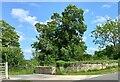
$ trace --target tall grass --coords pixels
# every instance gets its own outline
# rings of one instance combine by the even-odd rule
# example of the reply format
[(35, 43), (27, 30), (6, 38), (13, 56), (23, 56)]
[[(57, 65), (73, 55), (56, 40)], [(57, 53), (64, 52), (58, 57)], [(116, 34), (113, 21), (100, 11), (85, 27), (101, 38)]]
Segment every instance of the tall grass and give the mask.
[(25, 67), (27, 68), (23, 67), (16, 67), (14, 68), (13, 66), (13, 68), (9, 70), (9, 75), (15, 75), (28, 74), (33, 74), (34, 72), (34, 68), (32, 67)]

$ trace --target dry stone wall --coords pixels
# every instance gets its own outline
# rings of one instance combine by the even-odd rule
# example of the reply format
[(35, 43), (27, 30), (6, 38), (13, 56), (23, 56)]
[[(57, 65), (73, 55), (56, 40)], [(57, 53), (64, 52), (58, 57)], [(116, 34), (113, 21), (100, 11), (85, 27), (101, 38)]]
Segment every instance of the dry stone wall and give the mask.
[(35, 73), (40, 74), (55, 74), (56, 72), (56, 67), (44, 66), (37, 66), (35, 69)]
[(57, 70), (61, 70), (70, 71), (85, 71), (92, 70), (101, 69), (105, 69), (107, 67), (116, 66), (119, 64), (117, 63), (74, 63), (76, 64), (72, 64), (66, 67), (61, 66), (59, 67), (43, 66), (37, 66), (35, 69), (35, 73), (40, 74), (55, 74)]
[(59, 70), (72, 71), (85, 71), (92, 70), (101, 69), (105, 69), (106, 67), (117, 66), (119, 64), (117, 63), (109, 63), (111, 64), (105, 63), (82, 63), (78, 64), (73, 64), (67, 67), (60, 67), (56, 68)]

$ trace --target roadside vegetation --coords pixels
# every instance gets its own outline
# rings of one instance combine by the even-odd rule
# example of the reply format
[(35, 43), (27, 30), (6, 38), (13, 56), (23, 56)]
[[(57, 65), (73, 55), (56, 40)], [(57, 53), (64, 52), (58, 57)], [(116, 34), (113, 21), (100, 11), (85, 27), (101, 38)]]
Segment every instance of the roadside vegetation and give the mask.
[(28, 68), (26, 69), (14, 70), (9, 70), (9, 75), (21, 75), (30, 74), (34, 74), (34, 69), (29, 68), (31, 69)]
[(62, 70), (58, 70), (56, 74), (57, 75), (93, 75), (104, 74), (111, 73), (118, 72), (118, 66), (114, 66), (112, 67), (108, 67), (105, 69), (97, 70), (99, 69), (94, 70), (82, 71), (73, 71), (69, 72)]
[[(120, 68), (117, 66), (111, 66), (113, 67), (108, 67), (105, 69), (97, 70), (99, 69), (94, 70), (82, 71), (73, 71), (69, 72), (64, 70), (57, 70), (57, 71), (55, 75), (94, 75), (103, 74), (112, 73), (120, 71), (118, 69)], [(34, 74), (34, 69), (30, 69), (32, 68), (28, 69), (23, 69), (16, 71), (18, 70), (10, 71), (9, 70), (9, 75), (21, 75), (30, 74)]]
[[(93, 42), (99, 45), (100, 50), (94, 52), (94, 55), (89, 54), (86, 52), (87, 48), (87, 47), (84, 40), (83, 39), (84, 34), (87, 30), (87, 26), (84, 21), (84, 10), (80, 8), (78, 8), (74, 5), (70, 4), (64, 10), (61, 14), (57, 13), (52, 13), (54, 14), (50, 17), (51, 21), (50, 21), (45, 24), (37, 23), (36, 22), (35, 27), (38, 33), (38, 37), (37, 35), (36, 37), (38, 41), (31, 43), (31, 47), (35, 49), (32, 53), (33, 57), (33, 58), (29, 60), (25, 60), (24, 57), (23, 53), (20, 47), (19, 39), (20, 37), (15, 30), (16, 29), (3, 20), (0, 20), (0, 28), (2, 33), (0, 37), (1, 52), (2, 52), (1, 56), (0, 61), (4, 62), (8, 62), (9, 66), (9, 74), (30, 74), (34, 73), (34, 68), (37, 66), (54, 66), (58, 65), (58, 63), (62, 65), (67, 63), (63, 63), (66, 62), (93, 62), (106, 62), (111, 60), (116, 61), (120, 58), (120, 34), (119, 29), (118, 29), (120, 25), (118, 25), (119, 23), (117, 19), (113, 20), (111, 19), (107, 20), (105, 24), (97, 25), (95, 31), (94, 29), (91, 33), (91, 37), (95, 38), (94, 39)], [(117, 68), (118, 67), (108, 68), (104, 70), (97, 70), (85, 72), (81, 72), (75, 73), (77, 72), (71, 72), (67, 73), (63, 71), (62, 74), (98, 74), (103, 73), (114, 72)]]

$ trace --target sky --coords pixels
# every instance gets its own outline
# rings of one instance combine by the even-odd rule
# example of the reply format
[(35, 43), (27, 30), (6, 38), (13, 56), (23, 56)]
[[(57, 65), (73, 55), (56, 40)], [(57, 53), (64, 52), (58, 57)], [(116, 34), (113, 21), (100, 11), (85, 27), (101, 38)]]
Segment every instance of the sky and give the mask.
[(114, 19), (118, 17), (118, 3), (116, 2), (2, 2), (2, 18), (0, 18), (4, 20), (12, 26), (15, 27), (15, 30), (20, 37), (19, 42), (20, 42), (20, 46), (26, 59), (28, 60), (32, 58), (32, 52), (33, 48), (30, 46), (36, 41), (37, 41), (36, 37), (38, 34), (36, 30), (34, 25), (36, 22), (45, 23), (49, 21), (50, 20), (50, 16), (54, 14), (53, 13), (57, 12), (57, 13), (61, 14), (62, 10), (63, 12), (65, 8), (66, 7), (70, 4), (74, 4), (75, 5), (79, 8), (83, 9), (84, 11), (84, 17), (85, 21), (84, 22), (87, 26), (87, 30), (84, 35), (83, 38), (87, 47), (87, 53), (92, 54), (94, 54), (94, 51), (98, 50), (98, 45), (96, 45), (93, 43), (93, 39), (95, 38), (90, 37), (91, 33), (96, 27), (96, 25), (100, 24), (104, 24), (105, 23), (107, 19), (112, 18), (110, 19)]

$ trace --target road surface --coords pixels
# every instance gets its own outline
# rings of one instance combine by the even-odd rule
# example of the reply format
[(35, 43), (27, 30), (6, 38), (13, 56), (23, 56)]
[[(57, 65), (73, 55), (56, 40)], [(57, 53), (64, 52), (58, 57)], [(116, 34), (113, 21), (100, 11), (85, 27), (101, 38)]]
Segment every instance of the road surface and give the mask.
[(120, 80), (120, 72), (114, 72), (116, 73), (108, 74), (104, 74), (100, 76), (93, 78), (89, 78), (86, 80)]
[[(97, 75), (52, 75), (38, 74), (23, 75), (12, 75), (10, 76), (10, 80), (44, 80), (44, 81), (47, 80), (71, 80), (68, 82), (78, 82), (78, 80), (118, 80), (118, 72), (114, 72), (116, 73), (107, 74)], [(1, 82), (10, 82), (8, 81), (2, 80), (4, 81)], [(31, 82), (35, 82), (37, 81), (33, 81)], [(15, 81), (10, 81), (12, 82), (13, 82)], [(20, 81), (22, 82), (24, 81)], [(120, 75), (120, 72), (119, 73)]]

